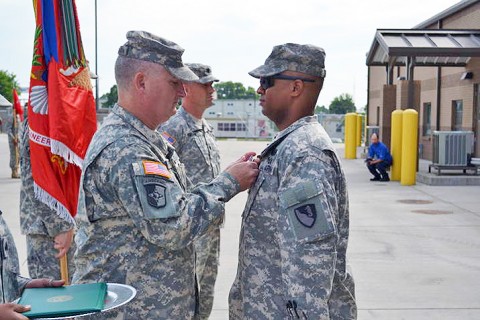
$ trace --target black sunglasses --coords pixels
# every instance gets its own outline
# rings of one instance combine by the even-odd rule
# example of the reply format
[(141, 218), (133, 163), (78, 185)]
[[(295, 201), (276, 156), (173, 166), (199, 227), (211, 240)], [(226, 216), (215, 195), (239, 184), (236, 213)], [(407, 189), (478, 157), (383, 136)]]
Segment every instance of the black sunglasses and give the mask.
[(261, 77), (260, 80), (260, 85), (265, 91), (269, 88), (274, 86), (274, 79), (287, 80), (299, 80), (307, 82), (315, 82), (315, 80), (313, 79), (309, 79), (300, 77), (284, 75), (280, 74), (276, 74), (268, 77)]

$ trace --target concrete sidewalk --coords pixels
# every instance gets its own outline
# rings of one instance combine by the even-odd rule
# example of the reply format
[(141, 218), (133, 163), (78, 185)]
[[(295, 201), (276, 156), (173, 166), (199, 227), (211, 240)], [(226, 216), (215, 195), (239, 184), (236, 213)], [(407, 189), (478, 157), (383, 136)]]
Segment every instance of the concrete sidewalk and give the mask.
[[(348, 254), (350, 266), (356, 281), (356, 291), (359, 310), (359, 319), (411, 319), (480, 319), (480, 186), (467, 186), (443, 187), (418, 184), (414, 186), (402, 186), (397, 182), (369, 182), (370, 176), (362, 159), (342, 160), (347, 177), (350, 198), (351, 232)], [(222, 230), (220, 266), (216, 289), (214, 308), (211, 319), (228, 319), (228, 293), (236, 272), (241, 215), (247, 194), (243, 192), (227, 204), (227, 213), (225, 226)], [(25, 241), (19, 230), (18, 222), (19, 180), (10, 179), (8, 164), (8, 146), (6, 134), (0, 134), (0, 206), (16, 239), (23, 274), (27, 275)], [(266, 146), (267, 142), (223, 140), (219, 142), (222, 158), (222, 166), (226, 165), (247, 151), (259, 152)], [(339, 145), (339, 154), (343, 158), (343, 151)]]

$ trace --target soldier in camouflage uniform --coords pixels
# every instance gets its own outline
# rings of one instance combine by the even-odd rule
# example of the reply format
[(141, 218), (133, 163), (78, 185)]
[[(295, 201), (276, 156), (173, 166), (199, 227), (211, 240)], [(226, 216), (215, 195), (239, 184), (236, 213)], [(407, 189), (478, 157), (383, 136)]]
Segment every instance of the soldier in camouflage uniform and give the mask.
[(19, 119), (14, 109), (12, 115), (7, 118), (6, 131), (8, 135), (9, 148), (10, 152), (10, 160), (9, 164), (11, 169), (11, 178), (19, 178), (19, 148), (18, 144), (19, 138), (18, 140), (19, 126)]
[(75, 224), (73, 219), (69, 221), (62, 219), (57, 213), (35, 197), (34, 190), (34, 182), (31, 169), (28, 119), (27, 116), (23, 122), (20, 137), (20, 157), (21, 179), (20, 202), (20, 224), (22, 234), (26, 235), (27, 249), (27, 257), (29, 273), (32, 278), (61, 278), (59, 260), (64, 254), (68, 252), (67, 257), (69, 274), (70, 276), (74, 273), (73, 254), (75, 249), (71, 246)]
[(55, 281), (48, 279), (37, 279), (33, 280), (19, 276), (19, 270), (18, 257), (13, 237), (5, 221), (2, 216), (2, 212), (0, 210), (0, 320), (23, 319), (28, 319), (20, 314), (31, 309), (25, 306), (19, 305), (11, 302), (20, 296), (24, 288), (60, 286), (65, 282), (61, 281)]
[(353, 279), (346, 269), (346, 253), (349, 229), (349, 218), (348, 201), (345, 177), (331, 141), (313, 113), (325, 76), (323, 49), (314, 46), (288, 43), (274, 47), (265, 64), (250, 72), (253, 77), (260, 78), (260, 86), (257, 91), (261, 96), (260, 101), (262, 112), (276, 124), (280, 131), (266, 149), (261, 153), (260, 174), (250, 192), (243, 214), (237, 275), (229, 296), (230, 319), (356, 319)]
[(195, 319), (198, 315), (194, 265), (195, 261), (193, 243), (196, 238), (218, 227), (223, 218), (225, 202), (229, 201), (234, 195), (250, 186), (258, 174), (257, 163), (247, 160), (253, 153), (247, 153), (210, 182), (191, 188), (188, 184), (184, 170), (173, 147), (166, 141), (156, 129), (175, 113), (178, 99), (185, 96), (181, 81), (198, 80), (197, 76), (182, 63), (181, 56), (184, 50), (175, 43), (143, 31), (128, 31), (126, 44), (120, 47), (115, 67), (115, 72), (118, 88), (118, 102), (95, 135), (86, 154), (81, 180), (77, 224), (74, 282), (81, 283), (102, 281), (129, 284), (137, 289), (137, 296), (123, 307), (97, 315), (93, 319)]
[[(213, 104), (213, 95), (215, 91), (212, 84), (218, 80), (212, 75), (210, 66), (197, 63), (186, 63), (187, 67), (191, 69), (200, 79), (195, 81), (184, 83), (184, 87), (186, 95), (182, 100), (182, 105), (174, 116), (161, 126), (159, 130), (167, 141), (171, 142), (185, 168), (186, 173), (193, 185), (209, 182), (220, 173), (220, 156), (212, 128), (203, 117), (204, 111)], [(199, 238), (194, 244), (196, 259), (195, 263), (196, 275), (199, 293), (199, 309), (200, 319), (208, 319), (213, 306), (214, 288), (217, 275), (220, 244), (220, 227), (215, 227), (212, 231)]]

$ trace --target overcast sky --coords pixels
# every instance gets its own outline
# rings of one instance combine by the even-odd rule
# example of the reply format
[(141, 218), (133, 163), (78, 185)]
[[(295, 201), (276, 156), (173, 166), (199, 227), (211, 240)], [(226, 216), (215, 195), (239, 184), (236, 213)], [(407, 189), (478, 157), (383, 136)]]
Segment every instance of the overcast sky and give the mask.
[[(258, 81), (246, 73), (262, 64), (271, 51), (273, 46), (289, 42), (313, 44), (325, 48), (327, 76), (318, 104), (328, 106), (335, 97), (346, 92), (353, 96), (357, 109), (366, 106), (367, 92), (367, 78), (366, 55), (373, 41), (376, 29), (401, 28), (411, 28), (459, 2), (455, 0), (369, 0), (365, 1), (351, 0), (298, 0), (294, 1), (276, 0), (239, 0), (235, 1), (221, 0), (97, 0), (98, 22), (98, 70), (100, 95), (107, 93), (115, 83), (113, 70), (118, 48), (126, 41), (125, 35), (128, 30), (145, 30), (174, 41), (186, 50), (183, 56), (183, 62), (198, 62), (211, 65), (214, 73), (221, 81), (241, 82), (246, 86), (258, 87)], [(0, 69), (15, 74), (21, 86), (28, 87), (33, 46), (34, 26), (34, 14), (31, 0), (0, 0)], [(76, 0), (84, 48), (92, 70), (95, 71), (95, 0)]]

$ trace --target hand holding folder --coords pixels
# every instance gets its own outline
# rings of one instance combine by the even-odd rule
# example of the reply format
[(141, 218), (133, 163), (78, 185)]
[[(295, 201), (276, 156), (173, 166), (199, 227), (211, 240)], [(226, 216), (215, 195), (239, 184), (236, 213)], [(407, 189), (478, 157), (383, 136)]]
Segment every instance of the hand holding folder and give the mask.
[(100, 283), (81, 284), (62, 287), (42, 288), (29, 288), (25, 289), (18, 303), (24, 305), (31, 305), (31, 310), (29, 311), (22, 314), (29, 318), (40, 318), (70, 316), (102, 311), (107, 290), (107, 284), (102, 282)]

